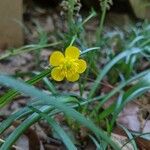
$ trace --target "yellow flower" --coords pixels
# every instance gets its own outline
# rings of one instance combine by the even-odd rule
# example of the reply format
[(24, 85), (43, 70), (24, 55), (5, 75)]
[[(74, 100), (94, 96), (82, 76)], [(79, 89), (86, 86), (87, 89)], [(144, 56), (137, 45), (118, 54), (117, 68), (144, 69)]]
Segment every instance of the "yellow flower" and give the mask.
[(51, 72), (51, 75), (53, 79), (57, 81), (61, 81), (65, 78), (69, 81), (73, 82), (78, 80), (79, 79), (79, 75), (85, 71), (87, 67), (86, 63), (83, 59), (79, 59), (80, 51), (77, 47), (73, 46), (70, 46), (66, 48), (65, 53), (65, 57), (60, 51), (56, 51), (51, 54), (50, 59), (50, 65), (52, 65), (54, 67)]

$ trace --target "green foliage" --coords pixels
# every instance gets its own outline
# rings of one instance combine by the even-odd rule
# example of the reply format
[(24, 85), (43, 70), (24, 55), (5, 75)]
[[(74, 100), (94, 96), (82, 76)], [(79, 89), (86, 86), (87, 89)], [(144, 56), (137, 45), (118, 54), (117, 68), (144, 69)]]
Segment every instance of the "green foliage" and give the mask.
[[(2, 150), (9, 149), (23, 133), (26, 130), (31, 126), (42, 119), (46, 120), (49, 125), (60, 138), (67, 148), (71, 150), (77, 149), (75, 144), (65, 132), (62, 126), (54, 119), (55, 115), (60, 113), (64, 115), (70, 129), (79, 129), (83, 126), (88, 128), (87, 135), (93, 142), (98, 149), (107, 149), (109, 144), (114, 149), (119, 150), (118, 146), (111, 140), (110, 135), (114, 128), (116, 120), (119, 114), (125, 106), (126, 104), (150, 90), (150, 70), (145, 68), (140, 70), (140, 64), (144, 60), (150, 64), (150, 26), (148, 22), (145, 22), (129, 28), (124, 31), (117, 30), (103, 35), (103, 28), (107, 9), (112, 5), (112, 0), (104, 0), (100, 1), (101, 7), (101, 16), (99, 24), (95, 30), (95, 40), (91, 39), (89, 42), (87, 39), (87, 34), (85, 28), (85, 24), (96, 16), (96, 12), (92, 9), (88, 16), (82, 20), (82, 16), (79, 14), (80, 8), (80, 3), (76, 0), (71, 0), (67, 1), (65, 0), (61, 6), (68, 9), (65, 13), (68, 27), (66, 33), (61, 33), (61, 41), (59, 42), (48, 44), (47, 41), (47, 34), (40, 28), (38, 28), (39, 34), (39, 40), (37, 44), (27, 45), (17, 49), (9, 50), (0, 56), (0, 60), (27, 52), (35, 51), (36, 56), (40, 57), (39, 52), (44, 48), (54, 47), (59, 45), (63, 48), (74, 44), (81, 48), (81, 57), (83, 57), (87, 60), (88, 68), (85, 74), (78, 82), (80, 95), (69, 93), (64, 93), (64, 91), (59, 91), (57, 88), (58, 83), (53, 84), (50, 78), (51, 67), (42, 71), (36, 71), (30, 72), (30, 79), (27, 81), (21, 81), (17, 78), (22, 76), (17, 75), (13, 78), (4, 74), (0, 73), (0, 84), (7, 87), (12, 88), (0, 97), (0, 108), (2, 108), (6, 105), (14, 100), (19, 95), (24, 94), (32, 98), (25, 107), (12, 114), (0, 124), (0, 134), (3, 134), (16, 120), (20, 120), (21, 124), (6, 138), (0, 149)], [(101, 93), (101, 91), (104, 86), (102, 81), (106, 81), (113, 85), (113, 88), (106, 93)], [(103, 104), (109, 101), (113, 96), (117, 100), (105, 110), (102, 108)], [(41, 89), (37, 89), (34, 85), (39, 82), (41, 82), (45, 89), (51, 93), (48, 94)], [(132, 135), (128, 130), (124, 128), (128, 135), (133, 145), (134, 149), (137, 149), (136, 143), (133, 139)], [(87, 88), (87, 84), (90, 80), (94, 82)], [(88, 90), (88, 96), (84, 98), (84, 92)], [(114, 42), (116, 43), (115, 47), (111, 46)], [(37, 66), (40, 63), (37, 59)], [(107, 59), (103, 62), (103, 58)], [(100, 125), (104, 122), (104, 126)]]
[[(87, 119), (81, 115), (81, 114), (70, 107), (66, 106), (63, 102), (56, 100), (58, 99), (52, 100), (51, 101), (51, 97), (47, 94), (31, 86), (27, 85), (22, 82), (13, 79), (4, 75), (0, 75), (0, 83), (1, 83), (8, 86), (13, 88), (21, 92), (39, 100), (43, 100), (49, 101), (49, 106), (44, 106), (41, 108), (44, 112), (49, 110), (50, 107), (57, 110), (61, 111), (67, 115), (68, 116), (73, 118), (81, 124), (85, 126), (91, 130), (95, 134), (98, 139), (102, 139), (101, 138), (111, 145), (114, 149), (119, 150), (119, 149), (115, 143), (111, 141), (107, 135), (103, 131), (98, 128), (88, 119)], [(11, 135), (7, 138), (6, 142), (2, 145), (1, 149), (9, 149), (12, 145), (19, 137), (22, 133), (24, 131), (36, 121), (36, 120), (41, 117), (36, 113), (35, 113), (32, 115), (24, 121), (21, 125), (17, 127), (15, 131), (13, 131)], [(4, 126), (6, 124), (1, 124), (1, 126)], [(6, 82), (7, 80), (7, 84)]]

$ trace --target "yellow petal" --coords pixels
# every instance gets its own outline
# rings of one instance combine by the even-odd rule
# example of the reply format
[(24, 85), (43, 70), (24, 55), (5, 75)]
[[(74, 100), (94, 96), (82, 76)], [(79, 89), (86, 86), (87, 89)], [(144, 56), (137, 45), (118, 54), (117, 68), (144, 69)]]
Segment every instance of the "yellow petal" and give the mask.
[(80, 73), (82, 73), (86, 70), (87, 66), (86, 61), (82, 60), (84, 59), (79, 59), (78, 61), (77, 59), (78, 67), (79, 67), (77, 72)]
[(53, 66), (57, 66), (61, 64), (61, 63), (64, 59), (64, 55), (59, 51), (56, 51), (52, 53), (50, 57), (50, 64)]
[(80, 74), (76, 73), (71, 75), (68, 74), (66, 77), (67, 80), (73, 82), (77, 81), (79, 79), (79, 75)]
[(51, 74), (52, 78), (57, 81), (62, 81), (63, 80), (65, 76), (62, 71), (59, 67), (56, 67), (52, 69)]
[(65, 56), (68, 57), (72, 58), (73, 59), (77, 59), (79, 57), (80, 53), (80, 51), (77, 47), (73, 46), (70, 46), (66, 48), (65, 52)]

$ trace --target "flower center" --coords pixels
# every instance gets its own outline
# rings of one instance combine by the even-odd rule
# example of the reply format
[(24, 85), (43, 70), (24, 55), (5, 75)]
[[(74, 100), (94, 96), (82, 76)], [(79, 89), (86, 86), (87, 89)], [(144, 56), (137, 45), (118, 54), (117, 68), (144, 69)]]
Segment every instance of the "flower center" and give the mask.
[(78, 69), (79, 65), (78, 67), (78, 64), (75, 59), (67, 58), (65, 58), (61, 66), (62, 70), (65, 74), (70, 73), (70, 75), (76, 73)]

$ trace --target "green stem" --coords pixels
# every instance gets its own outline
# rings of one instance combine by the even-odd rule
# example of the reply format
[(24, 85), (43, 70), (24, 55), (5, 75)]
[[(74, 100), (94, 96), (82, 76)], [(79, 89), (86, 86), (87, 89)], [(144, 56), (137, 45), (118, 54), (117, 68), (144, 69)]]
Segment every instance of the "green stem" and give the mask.
[(82, 26), (92, 18), (95, 16), (96, 16), (96, 12), (95, 11), (91, 11), (93, 12), (81, 23)]
[(68, 0), (68, 8), (69, 6), (68, 11), (68, 24), (70, 29), (70, 33), (71, 31), (74, 23), (73, 12), (74, 14), (74, 9), (75, 1), (73, 0)]
[(101, 41), (100, 40), (103, 28), (105, 18), (107, 9), (107, 0), (105, 0), (104, 3), (104, 7), (102, 9), (102, 13), (100, 21), (100, 25), (98, 30), (97, 33), (97, 42)]
[(74, 35), (69, 46), (72, 46), (77, 37), (77, 35)]

